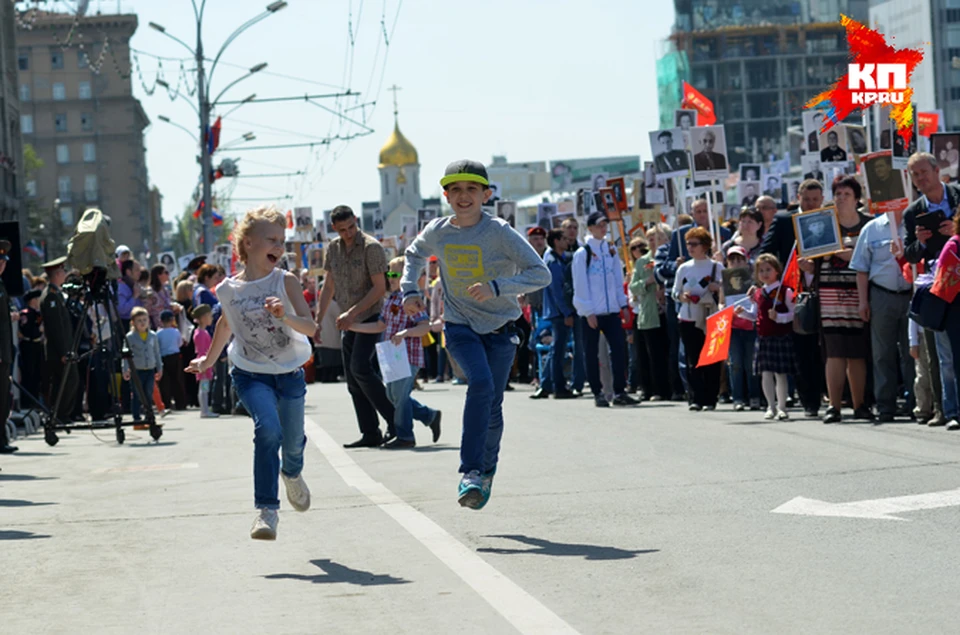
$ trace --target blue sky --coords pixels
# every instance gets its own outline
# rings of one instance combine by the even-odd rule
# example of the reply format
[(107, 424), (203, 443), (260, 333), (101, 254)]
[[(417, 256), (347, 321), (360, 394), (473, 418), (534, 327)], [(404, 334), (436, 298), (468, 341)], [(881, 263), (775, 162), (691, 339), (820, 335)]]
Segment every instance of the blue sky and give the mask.
[[(654, 63), (674, 16), (671, 2), (499, 0), (476, 3), (405, 0), (400, 7), (377, 107), (367, 107), (367, 124), (376, 131), (326, 153), (325, 148), (220, 153), (226, 157), (239, 157), (242, 174), (262, 174), (306, 170), (306, 176), (240, 179), (232, 197), (275, 201), (278, 196), (293, 195), (282, 207), (309, 205), (317, 210), (379, 198), (377, 156), (393, 125), (391, 84), (399, 84), (400, 128), (418, 148), (425, 196), (440, 191), (436, 184), (447, 162), (466, 157), (488, 162), (495, 153), (514, 161), (634, 154), (649, 159), (647, 132), (659, 126)], [(265, 61), (269, 68), (232, 88), (223, 99), (241, 99), (254, 92), (259, 98), (334, 92), (347, 87), (363, 93), (359, 103), (375, 100), (383, 57), (380, 17), (385, 11), (388, 30), (397, 14), (398, 0), (290, 0), (289, 6), (243, 33), (224, 54), (222, 62), (248, 68)], [(198, 117), (182, 97), (171, 100), (162, 88), (148, 96), (134, 73), (134, 91), (153, 122), (146, 135), (150, 181), (164, 194), (164, 218), (180, 215), (197, 181), (196, 149), (188, 134), (157, 119), (162, 114), (193, 130)], [(332, 115), (312, 104), (247, 104), (224, 120), (222, 137), (224, 144), (252, 131), (258, 138), (247, 146), (315, 141), (338, 129)], [(181, 46), (146, 26), (151, 20), (192, 45), (196, 36), (190, 0), (123, 0), (122, 10), (137, 12), (141, 23), (131, 45), (147, 53), (174, 58), (190, 55)], [(235, 27), (264, 10), (267, 0), (209, 0), (204, 23), (204, 46), (210, 58)], [(176, 86), (179, 62), (138, 56), (146, 86), (151, 88), (161, 66), (167, 81)], [(214, 95), (244, 71), (222, 63), (213, 78)], [(349, 12), (355, 29), (352, 74), (345, 72)], [(116, 11), (116, 2), (94, 0), (91, 10)], [(237, 202), (231, 211), (240, 212), (254, 202)], [(378, 38), (381, 42), (379, 61), (375, 60)], [(319, 102), (334, 108), (334, 100)]]

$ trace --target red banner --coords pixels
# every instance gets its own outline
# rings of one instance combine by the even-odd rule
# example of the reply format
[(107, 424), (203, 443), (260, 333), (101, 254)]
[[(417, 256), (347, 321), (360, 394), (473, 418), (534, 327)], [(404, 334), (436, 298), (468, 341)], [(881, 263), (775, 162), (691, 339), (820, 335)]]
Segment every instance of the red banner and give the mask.
[(801, 277), (798, 262), (796, 256), (796, 244), (790, 254), (789, 259), (782, 276), (782, 286), (798, 291), (800, 284)]
[(952, 303), (960, 291), (960, 260), (954, 250), (948, 250), (949, 246), (944, 248), (941, 260), (942, 261), (938, 266), (934, 283), (930, 292), (948, 303)]
[(734, 315), (734, 307), (731, 306), (708, 317), (706, 321), (706, 339), (702, 349), (697, 366), (697, 368), (725, 361), (729, 355), (730, 340)]
[(918, 131), (921, 136), (928, 137), (937, 132), (939, 127), (939, 113), (935, 112), (917, 112)]
[(698, 111), (697, 126), (710, 126), (716, 123), (716, 116), (713, 103), (700, 92), (685, 81), (683, 83), (683, 97), (681, 107), (685, 109), (694, 109)]

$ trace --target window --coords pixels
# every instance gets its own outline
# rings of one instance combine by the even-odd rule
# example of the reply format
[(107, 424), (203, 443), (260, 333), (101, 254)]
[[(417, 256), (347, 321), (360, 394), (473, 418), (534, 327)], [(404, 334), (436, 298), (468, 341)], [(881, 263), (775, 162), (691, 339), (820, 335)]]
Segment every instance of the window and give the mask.
[(69, 227), (73, 226), (74, 222), (74, 217), (73, 208), (69, 206), (65, 206), (60, 208), (60, 212), (61, 222), (65, 227)]
[(85, 69), (89, 68), (89, 57), (84, 49), (80, 49), (77, 54), (78, 62), (78, 69)]
[(30, 54), (29, 49), (21, 49), (18, 53), (18, 67), (20, 71), (29, 71), (29, 64)]
[(64, 61), (63, 52), (58, 50), (59, 51), (51, 51), (51, 70), (59, 70), (64, 68)]
[(81, 81), (78, 85), (78, 95), (79, 99), (86, 100), (91, 99), (92, 97), (91, 83), (88, 81)]
[(945, 21), (948, 23), (953, 23), (960, 22), (960, 9), (945, 9)]
[(31, 198), (36, 197), (37, 188), (37, 184), (36, 180), (30, 180), (25, 183), (25, 187), (26, 195)]
[(21, 84), (19, 87), (19, 98), (20, 102), (31, 102), (31, 90), (29, 84)]
[(61, 82), (54, 82), (52, 86), (52, 96), (53, 100), (61, 101), (66, 99), (65, 85)]
[(56, 147), (56, 155), (58, 164), (68, 164), (70, 160), (69, 147), (67, 144), (58, 144)]
[(960, 100), (960, 87), (952, 86), (954, 87), (950, 87), (950, 101)]
[(93, 131), (93, 121), (92, 114), (88, 113), (81, 113), (81, 129), (84, 131)]
[(67, 114), (55, 114), (55, 130), (58, 132), (68, 132), (67, 119)]
[(58, 178), (58, 196), (61, 201), (68, 202), (72, 201), (71, 180), (70, 176), (62, 176)]
[(96, 144), (87, 142), (83, 144), (83, 160), (87, 163), (91, 163), (96, 161)]
[(96, 175), (85, 175), (84, 182), (85, 200), (88, 202), (94, 202), (98, 200), (98, 179)]
[(22, 133), (27, 134), (33, 134), (33, 115), (21, 115), (21, 129)]

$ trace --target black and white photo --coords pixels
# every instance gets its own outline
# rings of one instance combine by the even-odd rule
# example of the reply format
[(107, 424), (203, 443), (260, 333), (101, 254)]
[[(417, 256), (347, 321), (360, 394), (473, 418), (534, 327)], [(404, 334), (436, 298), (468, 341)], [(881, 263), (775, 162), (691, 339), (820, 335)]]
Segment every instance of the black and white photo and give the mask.
[(842, 250), (843, 246), (836, 209), (831, 207), (795, 214), (793, 217), (794, 227), (797, 244), (797, 255), (801, 258), (814, 258), (829, 255)]
[(654, 131), (649, 133), (651, 149), (654, 154), (654, 167), (657, 174), (660, 178), (685, 177), (689, 175), (690, 165), (688, 155), (682, 148), (682, 131), (679, 129)]
[(553, 228), (552, 221), (553, 217), (557, 215), (558, 211), (558, 206), (553, 203), (538, 203), (537, 218), (537, 225), (548, 231)]
[(762, 173), (762, 169), (760, 164), (752, 163), (744, 163), (739, 166), (740, 180), (743, 181), (759, 181)]
[(960, 176), (960, 133), (952, 133), (934, 133), (931, 137), (931, 152), (937, 160), (941, 173), (941, 177), (948, 176), (951, 182), (957, 181)]
[(737, 184), (737, 196), (741, 207), (753, 207), (760, 195), (760, 181), (742, 181)]
[(777, 174), (768, 174), (763, 181), (764, 186), (763, 189), (763, 194), (776, 199), (780, 198), (782, 193), (781, 186), (781, 175)]
[(821, 165), (833, 163), (845, 163), (849, 160), (846, 148), (847, 140), (841, 127), (835, 126), (821, 135), (819, 140)]
[(804, 110), (802, 114), (802, 128), (804, 136), (804, 145), (807, 153), (819, 153), (821, 148), (819, 140), (820, 138), (820, 130), (823, 124), (824, 116), (824, 111), (820, 110)]
[(510, 226), (516, 228), (516, 202), (500, 200), (496, 205), (496, 213), (497, 217), (507, 221)]
[(608, 173), (597, 173), (591, 176), (592, 190), (597, 193), (601, 188), (606, 187), (606, 183), (608, 178)]
[(430, 222), (438, 216), (437, 210), (426, 208), (422, 208), (418, 210), (418, 231), (422, 231)]
[(674, 111), (674, 120), (675, 127), (685, 131), (688, 131), (697, 126), (697, 111), (693, 109), (678, 109)]
[(695, 181), (706, 181), (724, 179), (729, 175), (729, 171), (726, 153), (726, 144), (723, 126), (706, 126), (694, 128), (690, 132), (694, 169), (693, 177)]
[(846, 130), (847, 140), (847, 147), (850, 153), (854, 155), (859, 155), (866, 154), (868, 150), (867, 136), (864, 126), (849, 124), (843, 124)]
[(912, 132), (909, 143), (906, 142), (900, 132), (895, 121), (890, 120), (890, 132), (892, 140), (892, 165), (894, 169), (901, 170), (906, 170), (909, 157), (917, 151), (918, 139), (919, 135), (916, 117), (914, 117), (912, 128)]

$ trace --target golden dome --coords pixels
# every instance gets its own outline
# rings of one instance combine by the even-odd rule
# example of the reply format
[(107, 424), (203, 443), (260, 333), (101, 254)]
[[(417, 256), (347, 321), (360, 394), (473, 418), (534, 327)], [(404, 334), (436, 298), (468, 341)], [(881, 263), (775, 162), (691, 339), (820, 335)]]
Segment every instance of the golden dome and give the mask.
[(384, 146), (381, 148), (379, 156), (380, 168), (392, 166), (418, 165), (418, 155), (416, 150), (412, 143), (401, 133), (396, 123), (394, 130)]

